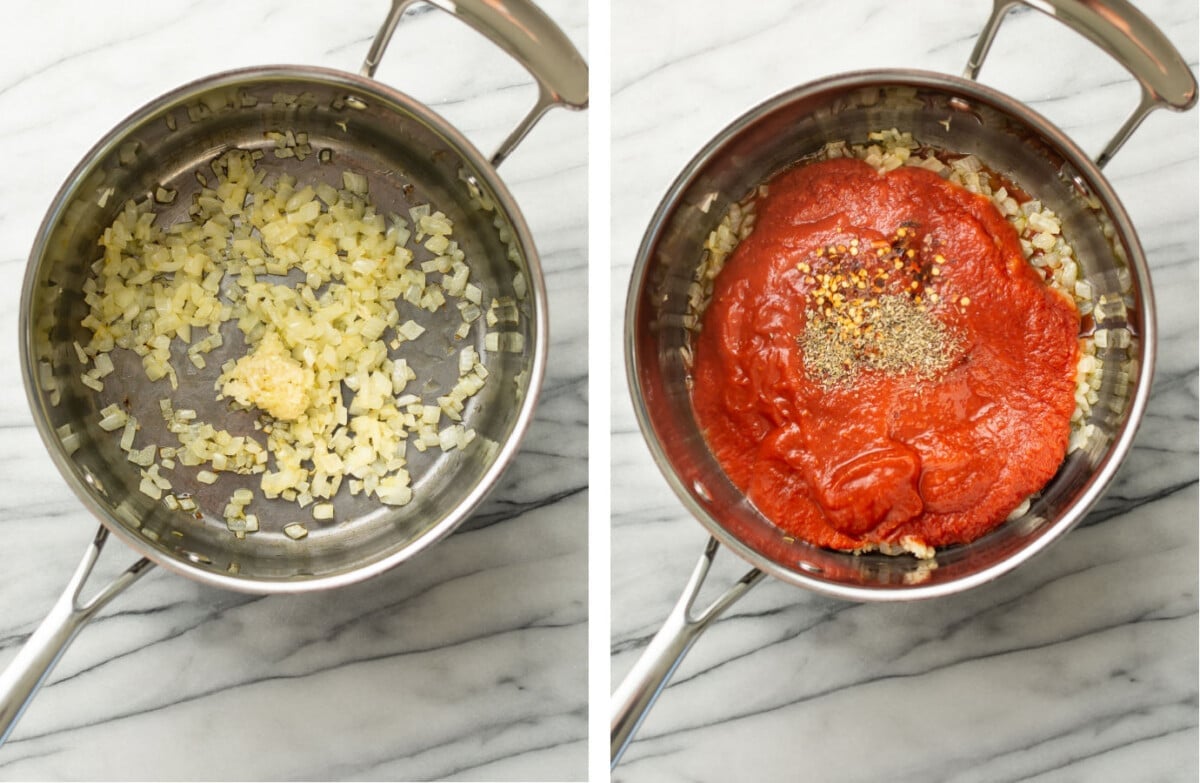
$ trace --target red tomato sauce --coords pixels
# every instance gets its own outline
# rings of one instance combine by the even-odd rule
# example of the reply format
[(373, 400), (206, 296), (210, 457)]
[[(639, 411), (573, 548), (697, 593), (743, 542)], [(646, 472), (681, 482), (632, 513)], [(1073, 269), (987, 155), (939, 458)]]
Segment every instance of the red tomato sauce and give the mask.
[[(969, 542), (993, 528), (1054, 475), (1065, 455), (1073, 410), (1080, 318), (1072, 300), (1050, 288), (1023, 257), (1015, 230), (988, 200), (921, 168), (905, 167), (881, 175), (860, 160), (836, 159), (803, 165), (776, 176), (758, 205), (754, 232), (740, 243), (717, 278), (694, 348), (693, 408), (713, 452), (732, 481), (784, 532), (817, 545), (846, 551), (899, 543), (905, 538), (933, 547)], [(928, 343), (902, 345), (910, 327)], [(878, 317), (880, 302), (889, 304), (893, 316)], [(817, 354), (831, 345), (843, 353)]]

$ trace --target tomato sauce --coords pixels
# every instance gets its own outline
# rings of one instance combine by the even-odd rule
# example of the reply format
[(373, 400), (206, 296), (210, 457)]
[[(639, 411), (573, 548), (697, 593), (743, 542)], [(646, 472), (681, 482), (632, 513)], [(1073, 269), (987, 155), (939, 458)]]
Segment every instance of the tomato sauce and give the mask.
[(1040, 273), (1023, 258), (1016, 231), (988, 200), (921, 168), (903, 167), (882, 175), (859, 160), (837, 159), (805, 164), (776, 176), (758, 205), (754, 232), (740, 243), (717, 278), (694, 348), (693, 408), (713, 452), (732, 481), (784, 532), (817, 545), (848, 551), (908, 541), (934, 547), (967, 542), (989, 531), (1053, 476), (1065, 456), (1073, 411), (1080, 317), (1071, 299), (1045, 285)]

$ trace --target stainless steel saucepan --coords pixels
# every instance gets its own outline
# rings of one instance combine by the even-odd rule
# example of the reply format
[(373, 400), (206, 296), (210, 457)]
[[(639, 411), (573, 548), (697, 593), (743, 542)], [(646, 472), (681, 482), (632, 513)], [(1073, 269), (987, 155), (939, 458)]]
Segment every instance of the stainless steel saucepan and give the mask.
[[(585, 108), (589, 77), (582, 57), (561, 30), (528, 0), (427, 0), (487, 36), (529, 70), (540, 88), (537, 103), (490, 159), (430, 108), (371, 78), (410, 0), (395, 0), (358, 75), (302, 65), (255, 68), (217, 74), (174, 90), (137, 111), (99, 142), (73, 171), (49, 208), (30, 255), (21, 298), (21, 367), (36, 426), (61, 474), (101, 525), (64, 594), (0, 679), (0, 743), (79, 629), (105, 604), (156, 564), (209, 585), (255, 593), (293, 593), (338, 587), (371, 577), (407, 560), (447, 535), (472, 513), (512, 459), (533, 415), (545, 365), (547, 342), (546, 293), (538, 255), (522, 214), (495, 169), (549, 107)], [(519, 325), (523, 350), (486, 352), (482, 327), (469, 334), (489, 372), (489, 380), (462, 415), (479, 436), (463, 450), (409, 452), (415, 499), (407, 506), (391, 507), (341, 491), (334, 500), (335, 521), (318, 524), (291, 502), (256, 503), (261, 531), (238, 541), (227, 529), (222, 510), (233, 488), (257, 486), (256, 477), (224, 474), (216, 486), (203, 484), (182, 471), (172, 476), (175, 493), (191, 492), (199, 507), (194, 514), (172, 511), (139, 491), (140, 472), (119, 449), (116, 437), (98, 428), (98, 410), (113, 402), (129, 406), (142, 424), (138, 442), (171, 443), (156, 406), (167, 395), (219, 426), (254, 438), (251, 418), (214, 401), (213, 384), (220, 365), (232, 356), (234, 322), (204, 371), (193, 368), (180, 351), (173, 354), (181, 388), (172, 394), (165, 381), (149, 384), (136, 357), (116, 369), (99, 395), (83, 385), (72, 343), (88, 344), (82, 288), (101, 250), (96, 242), (128, 200), (142, 201), (162, 188), (178, 194), (169, 207), (156, 205), (161, 224), (185, 220), (200, 170), (230, 148), (266, 150), (258, 165), (271, 177), (286, 173), (305, 183), (340, 186), (346, 169), (366, 176), (378, 213), (407, 215), (409, 207), (427, 203), (450, 217), (485, 299), (510, 298), (520, 304)], [(81, 598), (84, 584), (110, 532), (142, 557), (88, 601)], [(405, 355), (429, 391), (454, 385), (458, 368), (432, 348), (426, 356)], [(314, 153), (306, 157), (275, 157), (270, 133), (305, 133)], [(426, 313), (421, 324), (445, 343), (461, 322), (455, 309), (454, 316)], [(282, 532), (284, 524), (305, 520), (310, 533), (296, 542)]]
[[(948, 595), (983, 584), (1026, 562), (1077, 525), (1105, 490), (1129, 449), (1149, 398), (1155, 351), (1154, 304), (1146, 261), (1129, 217), (1100, 171), (1149, 112), (1161, 106), (1183, 111), (1196, 102), (1196, 81), (1180, 54), (1153, 24), (1124, 0), (1020, 0), (1082, 33), (1130, 70), (1142, 87), (1141, 103), (1094, 163), (1060, 130), (1018, 100), (974, 82), (1000, 23), (1018, 0), (996, 0), (990, 19), (980, 35), (963, 77), (907, 70), (885, 70), (838, 75), (793, 89), (749, 111), (719, 134), (684, 169), (661, 202), (639, 248), (627, 299), (625, 343), (628, 379), (639, 424), (654, 457), (676, 495), (710, 532), (711, 540), (674, 610), (614, 695), (609, 751), (614, 765), (679, 662), (710, 623), (766, 574), (830, 596), (855, 601), (903, 601)], [(937, 552), (936, 565), (907, 556), (855, 555), (822, 549), (792, 539), (768, 521), (727, 478), (709, 449), (692, 412), (684, 350), (691, 343), (685, 317), (693, 275), (704, 256), (704, 241), (732, 205), (770, 177), (834, 141), (864, 142), (869, 132), (892, 128), (911, 132), (920, 143), (955, 153), (973, 154), (1054, 210), (1063, 219), (1063, 233), (1074, 242), (1084, 277), (1095, 290), (1094, 320), (1104, 381), (1087, 422), (1091, 433), (1082, 449), (1072, 453), (1026, 513), (972, 543)], [(699, 612), (693, 604), (720, 544), (754, 566), (708, 608)]]

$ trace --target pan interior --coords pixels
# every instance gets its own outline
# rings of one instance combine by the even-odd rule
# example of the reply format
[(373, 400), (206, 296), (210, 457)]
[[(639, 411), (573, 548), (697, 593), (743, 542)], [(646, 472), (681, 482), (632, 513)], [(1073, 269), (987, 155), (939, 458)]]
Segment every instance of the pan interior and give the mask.
[[(668, 193), (644, 240), (632, 280), (627, 313), (627, 349), (635, 406), (650, 447), (676, 493), (719, 540), (759, 567), (790, 582), (855, 600), (894, 600), (944, 594), (995, 576), (1026, 558), (1077, 522), (1097, 497), (1128, 446), (1145, 397), (1152, 355), (1152, 303), (1142, 254), (1122, 209), (1091, 166), (1072, 162), (1073, 145), (1049, 125), (1007, 98), (969, 82), (930, 74), (886, 72), (836, 77), (777, 97), (737, 121), (695, 158)], [(935, 560), (832, 552), (791, 539), (761, 515), (727, 478), (706, 445), (691, 408), (688, 372), (681, 350), (691, 342), (686, 319), (689, 287), (704, 253), (704, 241), (732, 205), (775, 174), (820, 151), (827, 142), (865, 143), (870, 132), (892, 128), (911, 131), (917, 142), (954, 153), (971, 153), (1042, 201), (1062, 218), (1064, 235), (1075, 245), (1085, 278), (1096, 288), (1095, 330), (1108, 345), (1097, 349), (1104, 380), (1088, 423), (1093, 428), (1084, 448), (1072, 454), (1025, 514), (971, 544), (940, 550)]]
[[(465, 142), (420, 105), (341, 73), (281, 69), (216, 76), (158, 100), (101, 143), (69, 180), (43, 226), (26, 281), (28, 360), (33, 404), (56, 459), (86, 501), (140, 549), (194, 574), (210, 575), (227, 586), (258, 590), (353, 574), (398, 562), (448, 532), (472, 510), (499, 474), (529, 416), (541, 367), (538, 323), (544, 316), (538, 263), (523, 223), (491, 170)], [(138, 491), (140, 474), (118, 447), (119, 433), (99, 430), (99, 409), (113, 402), (126, 406), (141, 424), (134, 447), (178, 445), (159, 412), (159, 400), (170, 397), (175, 408), (195, 408), (199, 419), (265, 444), (265, 436), (253, 428), (254, 415), (232, 410), (212, 390), (222, 363), (243, 354), (245, 343), (233, 320), (221, 327), (225, 345), (208, 356), (205, 370), (192, 366), (179, 339), (172, 342), (172, 363), (179, 375), (179, 390), (172, 391), (167, 379), (149, 383), (135, 354), (119, 348), (111, 352), (116, 368), (99, 394), (82, 385), (72, 342), (86, 345), (92, 334), (80, 324), (87, 312), (81, 289), (102, 249), (96, 241), (128, 200), (143, 201), (161, 187), (178, 192), (171, 205), (155, 205), (160, 226), (186, 220), (201, 170), (213, 182), (212, 161), (232, 147), (265, 151), (257, 166), (271, 179), (286, 172), (303, 184), (327, 183), (341, 189), (343, 170), (365, 174), (377, 213), (407, 217), (410, 207), (428, 203), (454, 222), (454, 234), (471, 267), (471, 281), (482, 289), (484, 311), (493, 297), (518, 300), (520, 324), (500, 327), (523, 334), (522, 352), (486, 352), (482, 318), (464, 340), (453, 336), (462, 319), (453, 299), (433, 314), (401, 301), (401, 322), (413, 318), (429, 331), (391, 355), (405, 357), (419, 378), (407, 388), (429, 402), (452, 389), (458, 377), (457, 352), (473, 344), (490, 375), (482, 390), (469, 400), (462, 422), (478, 435), (464, 450), (407, 450), (415, 497), (406, 507), (390, 507), (342, 488), (334, 498), (335, 519), (317, 523), (308, 510), (283, 500), (265, 500), (257, 490), (260, 476), (223, 473), (213, 486), (196, 482), (197, 467), (167, 471), (174, 494), (191, 493), (199, 506), (195, 513), (172, 511)], [(243, 486), (257, 491), (249, 511), (258, 515), (261, 531), (237, 540), (227, 529), (222, 512), (233, 491)], [(277, 157), (268, 132), (306, 132), (314, 152), (303, 160)], [(281, 529), (296, 521), (310, 531), (303, 541), (292, 541)], [(69, 456), (58, 437), (76, 432), (77, 446)], [(410, 240), (416, 265), (434, 255)], [(513, 289), (518, 271), (529, 286), (526, 294)]]

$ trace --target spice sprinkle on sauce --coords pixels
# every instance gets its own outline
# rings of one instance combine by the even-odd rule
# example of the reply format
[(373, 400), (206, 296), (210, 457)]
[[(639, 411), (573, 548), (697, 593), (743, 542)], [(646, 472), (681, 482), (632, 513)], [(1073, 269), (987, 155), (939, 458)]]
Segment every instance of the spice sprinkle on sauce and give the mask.
[(815, 287), (808, 294), (809, 304), (803, 336), (799, 337), (808, 376), (825, 387), (851, 382), (864, 370), (914, 374), (923, 378), (934, 377), (963, 355), (962, 341), (929, 311), (941, 300), (935, 286), (945, 256), (928, 252), (933, 236), (924, 235), (925, 252), (919, 255), (911, 243), (917, 234), (912, 226), (900, 226), (889, 240), (875, 240), (860, 254), (861, 241), (856, 237), (843, 244), (818, 247), (814, 262), (831, 270), (812, 276), (813, 265), (803, 260), (797, 264), (806, 285)]

